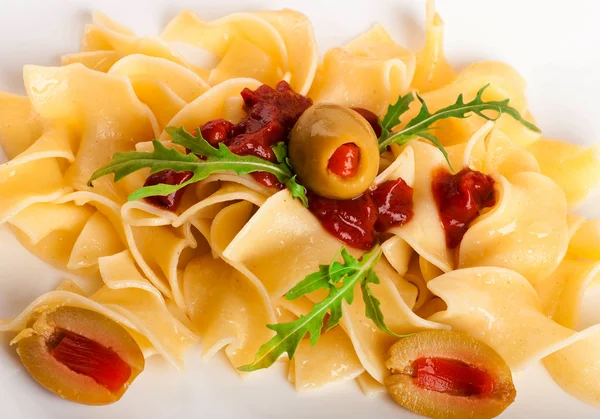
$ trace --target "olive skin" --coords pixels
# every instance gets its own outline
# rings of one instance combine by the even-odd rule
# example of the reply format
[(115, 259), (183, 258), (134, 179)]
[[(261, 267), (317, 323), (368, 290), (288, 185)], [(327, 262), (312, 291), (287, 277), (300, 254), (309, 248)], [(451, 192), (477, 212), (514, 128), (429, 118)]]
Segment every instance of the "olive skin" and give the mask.
[[(378, 173), (380, 156), (377, 138), (374, 131), (368, 121), (358, 113), (352, 109), (332, 104), (317, 104), (306, 110), (295, 125), (290, 135), (289, 144), (289, 153), (291, 165), (303, 185), (313, 192), (321, 196), (334, 199), (350, 199), (360, 195), (369, 188)], [(329, 170), (329, 160), (338, 148), (345, 144), (355, 144), (359, 150), (358, 166), (352, 177), (342, 177), (337, 175)]]

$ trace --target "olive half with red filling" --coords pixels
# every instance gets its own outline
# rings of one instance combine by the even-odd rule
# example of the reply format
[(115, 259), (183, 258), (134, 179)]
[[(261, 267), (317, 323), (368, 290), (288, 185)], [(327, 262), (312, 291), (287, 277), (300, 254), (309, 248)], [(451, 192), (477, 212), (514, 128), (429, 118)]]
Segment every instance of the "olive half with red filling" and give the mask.
[(458, 419), (470, 418), (477, 419), (493, 418), (499, 415), (514, 401), (516, 394), (510, 369), (501, 357), (489, 346), (466, 334), (450, 331), (424, 331), (402, 339), (392, 346), (386, 366), (391, 374), (385, 381), (385, 385), (396, 402), (412, 411), (431, 418)]
[(88, 405), (103, 405), (118, 401), (136, 377), (143, 371), (145, 364), (143, 354), (134, 339), (122, 326), (110, 319), (94, 311), (75, 307), (64, 306), (41, 315), (18, 342), (17, 352), (24, 366), (34, 379), (45, 388), (65, 399)]

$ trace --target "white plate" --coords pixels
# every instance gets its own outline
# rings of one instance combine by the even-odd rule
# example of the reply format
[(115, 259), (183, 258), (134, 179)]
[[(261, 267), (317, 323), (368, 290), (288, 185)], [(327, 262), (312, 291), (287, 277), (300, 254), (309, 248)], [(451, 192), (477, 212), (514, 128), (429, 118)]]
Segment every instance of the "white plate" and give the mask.
[[(471, 0), (438, 0), (438, 8), (446, 24), (446, 42), (448, 58), (459, 69), (474, 61), (489, 59), (506, 61), (516, 67), (527, 80), (531, 108), (545, 135), (580, 143), (594, 143), (600, 130), (600, 71), (600, 56), (596, 43), (600, 38), (600, 25), (595, 21), (600, 3), (587, 0), (571, 0), (564, 2), (505, 0), (498, 2)], [(176, 372), (158, 359), (150, 360), (146, 370), (119, 403), (105, 407), (87, 407), (63, 401), (40, 388), (25, 372), (12, 349), (8, 348), (9, 336), (0, 336), (0, 417), (9, 419), (52, 418), (233, 418), (322, 418), (343, 417), (349, 419), (372, 417), (380, 419), (415, 417), (398, 407), (386, 397), (364, 398), (353, 382), (314, 394), (297, 394), (286, 381), (282, 369), (275, 367), (246, 382), (240, 380), (223, 358), (201, 364), (197, 349), (189, 352), (185, 372)], [(60, 54), (78, 50), (83, 27), (89, 20), (89, 12), (96, 7), (142, 34), (156, 34), (167, 20), (182, 9), (192, 8), (209, 20), (231, 12), (290, 7), (306, 13), (314, 23), (321, 53), (328, 47), (341, 44), (363, 31), (376, 21), (381, 21), (399, 42), (414, 49), (423, 43), (424, 0), (355, 1), (313, 0), (282, 1), (254, 0), (0, 0), (0, 89), (23, 94), (21, 71), (23, 64), (58, 65)], [(0, 232), (0, 318), (13, 317), (38, 295), (53, 288), (62, 275), (28, 254), (3, 226)], [(600, 411), (579, 402), (559, 389), (540, 366), (515, 375), (518, 399), (502, 416), (508, 418), (529, 418), (600, 417)], [(600, 200), (581, 209), (588, 216), (600, 216)]]

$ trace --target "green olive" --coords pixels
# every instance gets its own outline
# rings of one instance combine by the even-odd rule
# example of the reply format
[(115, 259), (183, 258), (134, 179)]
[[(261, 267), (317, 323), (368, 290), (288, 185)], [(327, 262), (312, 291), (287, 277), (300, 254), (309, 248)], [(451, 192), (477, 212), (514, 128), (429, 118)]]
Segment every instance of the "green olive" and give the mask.
[[(290, 162), (300, 181), (310, 190), (321, 196), (337, 199), (350, 199), (358, 196), (368, 189), (378, 172), (380, 155), (376, 135), (368, 121), (352, 109), (332, 104), (317, 104), (305, 111), (292, 130), (289, 142)], [(348, 169), (348, 165), (356, 165), (349, 170), (331, 170), (335, 167)], [(350, 161), (342, 160), (346, 152), (353, 153), (348, 157)], [(330, 161), (335, 154), (334, 160)]]

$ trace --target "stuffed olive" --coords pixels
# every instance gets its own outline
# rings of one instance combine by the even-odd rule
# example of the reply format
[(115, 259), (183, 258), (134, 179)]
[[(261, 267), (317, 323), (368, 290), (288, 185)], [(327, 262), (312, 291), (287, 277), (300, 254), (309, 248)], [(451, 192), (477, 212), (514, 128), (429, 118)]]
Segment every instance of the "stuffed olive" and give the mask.
[(324, 197), (336, 199), (351, 199), (363, 193), (372, 183), (378, 172), (379, 164), (379, 152), (376, 134), (367, 120), (353, 109), (331, 104), (317, 104), (305, 111), (292, 130), (289, 142), (289, 152), (291, 164), (303, 184), (313, 192)]

